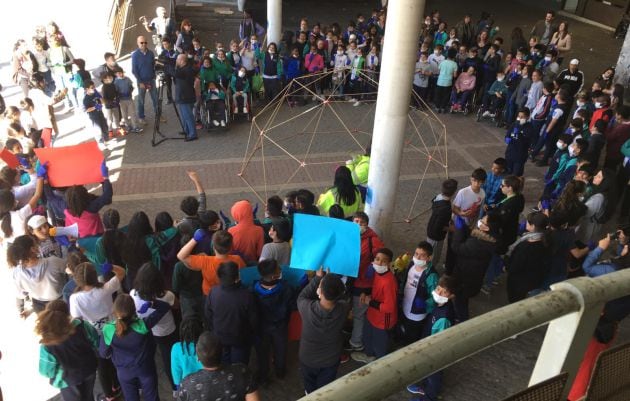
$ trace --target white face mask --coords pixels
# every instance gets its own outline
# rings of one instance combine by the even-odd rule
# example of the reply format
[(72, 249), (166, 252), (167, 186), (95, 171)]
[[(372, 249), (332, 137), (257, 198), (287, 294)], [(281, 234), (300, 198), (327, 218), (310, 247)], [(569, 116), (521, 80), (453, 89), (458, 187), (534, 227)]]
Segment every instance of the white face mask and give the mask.
[(360, 232), (360, 234), (362, 234), (366, 232), (367, 228), (367, 226), (359, 226)]
[(497, 81), (501, 82), (502, 81), (504, 80), (504, 77), (497, 77)]
[(527, 120), (528, 119), (526, 119), (522, 118), (524, 119), (519, 119), (519, 124), (522, 125), (526, 124)]
[(245, 77), (245, 72), (241, 71), (239, 71), (238, 74), (238, 76), (242, 78)]
[(435, 289), (432, 293), (433, 298), (435, 302), (439, 305), (442, 305), (448, 302), (448, 297), (445, 297), (438, 294), (436, 290)]
[(389, 269), (387, 265), (378, 265), (373, 263), (372, 266), (376, 272), (376, 273), (381, 274), (383, 274), (389, 270), (387, 269)]
[(434, 51), (434, 53), (436, 56), (440, 54), (439, 53), (436, 49), (436, 51)]
[(477, 228), (481, 230), (482, 230), (482, 227), (484, 227), (483, 221), (482, 220), (478, 220), (477, 223)]
[(338, 50), (337, 53), (339, 55), (343, 55), (343, 51), (342, 50)]
[(602, 103), (600, 102), (595, 102), (595, 104), (594, 104), (596, 108), (600, 108), (602, 107)]
[(557, 148), (557, 149), (561, 150), (565, 149), (565, 144), (563, 142), (559, 141), (558, 140), (556, 144)]
[(573, 147), (569, 147), (569, 149), (568, 149), (570, 157), (574, 157), (575, 155), (575, 148)]
[(578, 107), (583, 107), (585, 104), (586, 103), (582, 101), (578, 101), (576, 102)]
[(551, 57), (544, 57), (544, 59), (546, 62), (550, 62), (551, 61)]
[(425, 260), (419, 259), (414, 256), (413, 259), (414, 266), (422, 268), (423, 267), (425, 267), (427, 262)]

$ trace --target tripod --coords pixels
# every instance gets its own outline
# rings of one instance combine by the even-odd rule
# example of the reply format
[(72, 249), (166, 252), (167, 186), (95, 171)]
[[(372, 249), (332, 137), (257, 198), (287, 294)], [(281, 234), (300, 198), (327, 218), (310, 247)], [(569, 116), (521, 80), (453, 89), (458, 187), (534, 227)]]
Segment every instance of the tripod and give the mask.
[[(169, 95), (171, 95), (171, 87), (166, 85), (166, 80), (163, 72), (159, 72), (156, 80), (159, 82), (157, 104), (154, 125), (152, 140), (151, 142), (154, 147), (168, 140), (178, 140), (185, 139), (186, 134), (184, 131), (180, 115), (175, 103), (172, 104), (180, 126), (182, 130), (179, 133), (180, 137), (169, 137), (163, 134), (160, 130), (160, 126), (162, 114), (162, 107), (165, 88), (167, 89)], [(170, 99), (173, 96), (169, 96)]]

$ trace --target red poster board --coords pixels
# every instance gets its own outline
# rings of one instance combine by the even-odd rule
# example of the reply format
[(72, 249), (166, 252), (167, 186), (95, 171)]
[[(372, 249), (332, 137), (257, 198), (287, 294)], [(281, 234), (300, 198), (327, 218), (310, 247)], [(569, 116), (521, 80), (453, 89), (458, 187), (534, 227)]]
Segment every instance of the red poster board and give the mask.
[(0, 159), (2, 159), (9, 167), (14, 169), (18, 167), (20, 164), (16, 156), (4, 147), (0, 153)]
[(104, 159), (104, 156), (95, 141), (90, 141), (78, 145), (62, 147), (48, 148), (38, 148), (34, 150), (41, 164), (48, 163), (48, 180), (51, 186), (56, 187), (64, 187), (68, 186), (89, 184), (102, 182), (101, 165)]

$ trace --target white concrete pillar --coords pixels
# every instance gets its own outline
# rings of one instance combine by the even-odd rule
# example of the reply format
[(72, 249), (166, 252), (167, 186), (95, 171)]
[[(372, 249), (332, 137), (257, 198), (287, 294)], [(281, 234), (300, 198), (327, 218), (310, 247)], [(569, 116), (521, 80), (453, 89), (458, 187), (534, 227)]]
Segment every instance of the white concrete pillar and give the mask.
[(626, 34), (626, 35), (619, 54), (618, 60), (616, 66), (616, 70), (614, 79), (614, 83), (623, 85), (626, 90), (624, 92), (624, 97), (627, 102), (630, 98), (630, 94), (628, 89), (630, 86), (630, 28)]
[(282, 31), (282, 0), (267, 0), (267, 18), (268, 22), (267, 33), (267, 44), (274, 42), (278, 45), (281, 39)]
[(366, 212), (370, 218), (370, 225), (383, 238), (387, 238), (389, 233), (395, 206), (405, 132), (407, 124), (410, 98), (417, 54), (420, 27), (425, 7), (425, 0), (394, 0), (389, 2), (387, 17), (375, 115), (368, 182), (368, 192), (366, 202)]

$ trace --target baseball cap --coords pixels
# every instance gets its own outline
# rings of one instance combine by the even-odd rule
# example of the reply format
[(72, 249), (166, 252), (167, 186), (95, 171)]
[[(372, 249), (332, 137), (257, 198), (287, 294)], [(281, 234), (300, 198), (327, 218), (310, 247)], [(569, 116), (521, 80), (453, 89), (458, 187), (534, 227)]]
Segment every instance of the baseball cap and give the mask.
[(29, 219), (27, 223), (30, 228), (33, 229), (39, 228), (42, 225), (47, 223), (47, 221), (45, 217), (41, 215), (34, 215)]

